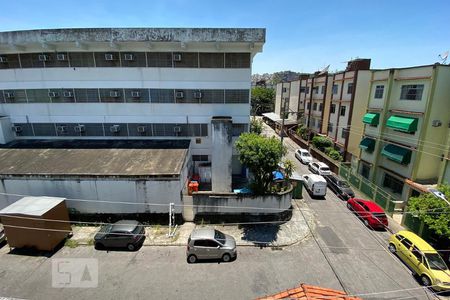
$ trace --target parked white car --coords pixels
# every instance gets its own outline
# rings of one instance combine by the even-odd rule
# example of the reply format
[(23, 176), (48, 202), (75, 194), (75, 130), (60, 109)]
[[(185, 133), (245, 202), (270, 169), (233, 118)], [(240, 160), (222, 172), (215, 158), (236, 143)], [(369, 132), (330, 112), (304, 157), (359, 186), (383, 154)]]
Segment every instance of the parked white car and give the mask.
[(300, 162), (304, 164), (308, 164), (312, 162), (313, 161), (313, 157), (311, 155), (308, 150), (301, 148), (300, 148), (295, 152), (295, 156)]
[(312, 173), (320, 175), (331, 175), (331, 171), (327, 165), (321, 162), (311, 162), (308, 167), (308, 168)]

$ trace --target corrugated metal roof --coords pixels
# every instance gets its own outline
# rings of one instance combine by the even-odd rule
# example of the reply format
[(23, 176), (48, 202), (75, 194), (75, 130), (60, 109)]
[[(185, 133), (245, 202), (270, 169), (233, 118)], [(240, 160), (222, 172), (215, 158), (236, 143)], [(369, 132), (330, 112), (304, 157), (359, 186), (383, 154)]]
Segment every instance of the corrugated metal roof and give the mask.
[(53, 197), (45, 197), (47, 196), (37, 197), (28, 196), (20, 199), (12, 204), (1, 210), (0, 209), (0, 214), (17, 214), (35, 216), (41, 216), (65, 200), (65, 198)]

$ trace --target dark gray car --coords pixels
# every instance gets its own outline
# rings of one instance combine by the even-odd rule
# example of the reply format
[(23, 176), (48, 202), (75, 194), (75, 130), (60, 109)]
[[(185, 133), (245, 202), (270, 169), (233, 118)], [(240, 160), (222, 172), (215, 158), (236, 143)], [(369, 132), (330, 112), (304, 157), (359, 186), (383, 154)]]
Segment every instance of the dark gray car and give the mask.
[(187, 251), (187, 261), (190, 263), (195, 263), (199, 259), (220, 259), (225, 262), (229, 262), (233, 258), (237, 257), (236, 243), (234, 238), (219, 231), (211, 228), (207, 228), (203, 229), (194, 229), (188, 240)]
[(355, 195), (353, 191), (347, 182), (333, 174), (331, 175), (324, 176), (328, 184), (328, 187), (334, 191), (337, 195), (339, 197), (344, 200), (347, 200), (354, 197)]
[(126, 248), (131, 251), (133, 251), (139, 247), (143, 242), (145, 238), (145, 230), (143, 225), (137, 221), (131, 220), (122, 220), (112, 224), (101, 227), (101, 228), (94, 238), (95, 248), (97, 249), (114, 248)]

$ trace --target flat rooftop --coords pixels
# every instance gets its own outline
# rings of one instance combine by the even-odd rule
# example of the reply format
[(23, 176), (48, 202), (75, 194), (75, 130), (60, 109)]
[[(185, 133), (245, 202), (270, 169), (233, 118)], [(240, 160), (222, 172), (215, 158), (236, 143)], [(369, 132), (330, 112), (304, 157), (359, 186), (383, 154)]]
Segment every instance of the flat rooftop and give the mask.
[(65, 198), (40, 196), (42, 197), (27, 196), (18, 200), (12, 204), (0, 210), (0, 214), (5, 214), (3, 215), (12, 214), (17, 214), (35, 216), (41, 216), (65, 200)]
[(47, 43), (70, 42), (242, 42), (265, 43), (265, 28), (72, 28), (70, 29), (47, 29), (16, 31), (0, 32), (0, 44), (8, 44)]
[(42, 141), (21, 141), (5, 145), (0, 150), (0, 177), (17, 177), (86, 178), (99, 177), (144, 178), (160, 177), (165, 178), (177, 178), (181, 173), (188, 151), (189, 141), (174, 142), (172, 149), (168, 143), (159, 143), (155, 141), (82, 141), (78, 140), (66, 141)]

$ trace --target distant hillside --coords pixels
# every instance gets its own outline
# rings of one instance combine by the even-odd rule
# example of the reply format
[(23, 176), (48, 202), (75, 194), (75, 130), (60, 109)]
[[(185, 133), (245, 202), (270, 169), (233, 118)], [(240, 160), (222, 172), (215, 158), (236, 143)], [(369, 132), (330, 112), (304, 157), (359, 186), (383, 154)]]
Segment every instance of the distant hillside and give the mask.
[(281, 72), (276, 72), (271, 74), (267, 73), (261, 74), (253, 74), (252, 77), (252, 82), (255, 83), (262, 80), (265, 80), (268, 85), (275, 85), (280, 82), (283, 81), (290, 81), (298, 79), (298, 78), (301, 73), (297, 72), (289, 71), (279, 71)]

